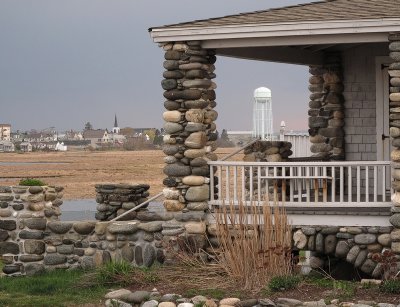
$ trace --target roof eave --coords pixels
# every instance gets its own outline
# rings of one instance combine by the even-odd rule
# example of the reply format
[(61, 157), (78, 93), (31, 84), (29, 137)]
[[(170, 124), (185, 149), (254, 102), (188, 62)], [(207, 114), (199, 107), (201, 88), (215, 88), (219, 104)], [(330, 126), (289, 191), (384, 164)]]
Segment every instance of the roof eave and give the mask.
[[(198, 40), (207, 41), (207, 48), (218, 48), (212, 45), (212, 41), (243, 39), (290, 37), (311, 37), (329, 35), (359, 35), (385, 33), (395, 32), (400, 31), (400, 18), (385, 18), (383, 19), (340, 20), (320, 21), (288, 22), (283, 23), (249, 24), (200, 27), (166, 27), (152, 28), (150, 34), (154, 42), (159, 43), (174, 41), (183, 41)], [(387, 41), (387, 38), (382, 35), (374, 39), (380, 41)], [(367, 36), (364, 40), (368, 41)]]

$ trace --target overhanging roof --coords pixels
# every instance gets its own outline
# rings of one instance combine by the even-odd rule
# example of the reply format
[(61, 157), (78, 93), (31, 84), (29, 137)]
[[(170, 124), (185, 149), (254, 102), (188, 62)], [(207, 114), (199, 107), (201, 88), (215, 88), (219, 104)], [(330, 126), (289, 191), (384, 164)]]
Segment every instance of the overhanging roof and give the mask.
[[(168, 25), (149, 29), (152, 37), (155, 42), (202, 40), (205, 48), (217, 48), (238, 47), (241, 40), (246, 40), (246, 46), (270, 46), (282, 46), (290, 43), (284, 38), (291, 37), (290, 41), (291, 45), (304, 44), (319, 44), (332, 43), (345, 43), (376, 42), (387, 41), (387, 33), (400, 31), (400, 0), (333, 0), (329, 1), (312, 2), (306, 4), (233, 15), (228, 16)], [(319, 36), (319, 40), (309, 39), (311, 37)], [(328, 41), (323, 35), (331, 36)]]

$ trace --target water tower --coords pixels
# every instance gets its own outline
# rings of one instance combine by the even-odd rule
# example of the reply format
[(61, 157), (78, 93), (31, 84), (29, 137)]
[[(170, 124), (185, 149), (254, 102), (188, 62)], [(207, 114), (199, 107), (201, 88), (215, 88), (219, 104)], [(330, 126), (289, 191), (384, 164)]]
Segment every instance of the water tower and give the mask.
[(265, 87), (260, 87), (255, 90), (254, 93), (253, 119), (253, 137), (262, 139), (263, 140), (272, 140), (273, 128), (272, 105), (271, 90)]

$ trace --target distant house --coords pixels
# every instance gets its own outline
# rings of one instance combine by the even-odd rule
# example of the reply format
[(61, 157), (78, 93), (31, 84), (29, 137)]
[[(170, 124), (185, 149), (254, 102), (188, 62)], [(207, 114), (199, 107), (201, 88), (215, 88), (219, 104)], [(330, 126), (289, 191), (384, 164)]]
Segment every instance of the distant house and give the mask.
[(0, 152), (13, 152), (15, 151), (15, 147), (13, 143), (10, 141), (2, 140), (4, 141), (0, 141)]
[(31, 143), (29, 142), (22, 142), (20, 145), (20, 150), (24, 152), (32, 152), (32, 148), (33, 148)]
[(0, 124), (0, 140), (10, 141), (11, 137), (11, 125), (9, 124)]
[(96, 130), (86, 130), (83, 132), (83, 136), (84, 140), (89, 140), (90, 142), (90, 146), (96, 147), (108, 144), (110, 143), (110, 137), (107, 129), (103, 130), (104, 129), (98, 129)]

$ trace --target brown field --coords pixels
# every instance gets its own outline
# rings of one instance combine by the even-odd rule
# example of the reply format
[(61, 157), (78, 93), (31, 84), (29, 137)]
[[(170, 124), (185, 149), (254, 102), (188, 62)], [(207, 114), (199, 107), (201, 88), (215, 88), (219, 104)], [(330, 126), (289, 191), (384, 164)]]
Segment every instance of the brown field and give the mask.
[[(154, 195), (160, 192), (163, 188), (162, 181), (165, 176), (162, 171), (164, 165), (163, 161), (164, 153), (160, 150), (149, 150), (147, 151), (123, 151), (89, 152), (74, 151), (70, 152), (42, 152), (22, 153), (0, 153), (0, 163), (5, 162), (22, 162), (27, 163), (36, 162), (36, 164), (28, 164), (0, 165), (0, 185), (17, 185), (20, 179), (25, 178), (38, 178), (50, 185), (60, 185), (64, 187), (64, 199), (74, 199), (95, 198), (95, 184), (102, 183), (127, 183), (131, 184), (146, 183), (151, 186), (150, 193)], [(232, 149), (221, 149), (216, 152), (221, 157), (232, 151)]]

